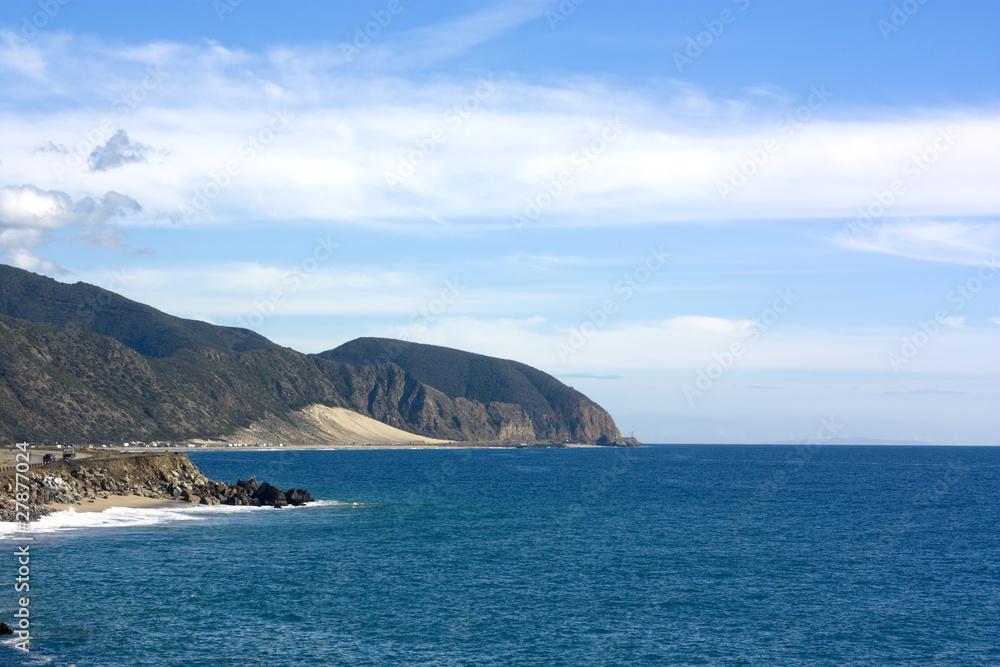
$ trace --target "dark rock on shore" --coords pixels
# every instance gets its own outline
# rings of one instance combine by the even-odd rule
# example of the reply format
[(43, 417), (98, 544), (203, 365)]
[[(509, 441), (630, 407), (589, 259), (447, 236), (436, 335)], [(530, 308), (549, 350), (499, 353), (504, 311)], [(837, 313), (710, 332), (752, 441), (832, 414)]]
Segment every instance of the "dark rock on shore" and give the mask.
[(252, 496), (256, 492), (260, 485), (254, 476), (249, 481), (245, 481), (240, 478), (238, 480), (236, 486), (246, 490), (247, 493)]
[[(240, 480), (234, 485), (210, 480), (182, 453), (166, 453), (97, 456), (84, 459), (58, 461), (40, 469), (33, 469), (22, 475), (22, 484), (27, 484), (27, 503), (22, 499), (21, 504), (26, 507), (31, 521), (55, 511), (49, 504), (54, 503), (71, 505), (95, 498), (104, 498), (114, 495), (134, 495), (167, 500), (175, 500), (204, 505), (233, 505), (282, 507), (290, 504), (299, 505), (312, 500), (308, 491), (294, 489), (294, 502), (290, 501), (285, 492), (265, 482), (259, 484), (255, 478), (248, 481)], [(16, 521), (15, 480), (13, 471), (2, 471), (0, 475), (0, 520)]]
[(253, 498), (257, 499), (264, 505), (276, 507), (282, 507), (288, 505), (286, 494), (276, 487), (264, 482), (260, 486), (254, 494)]
[(311, 502), (312, 498), (308, 491), (294, 488), (285, 493), (289, 504), (295, 506), (302, 505), (306, 503)]

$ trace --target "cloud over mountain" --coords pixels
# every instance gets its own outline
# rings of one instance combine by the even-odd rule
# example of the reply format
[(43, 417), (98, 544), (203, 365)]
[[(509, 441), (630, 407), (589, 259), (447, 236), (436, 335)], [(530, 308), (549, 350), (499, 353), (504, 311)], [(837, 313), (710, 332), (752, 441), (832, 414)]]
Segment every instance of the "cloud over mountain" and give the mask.
[(78, 239), (102, 245), (121, 245), (121, 233), (106, 226), (111, 219), (140, 212), (143, 208), (137, 201), (125, 195), (112, 191), (99, 198), (88, 196), (75, 200), (65, 192), (57, 190), (44, 190), (30, 184), (0, 188), (0, 255), (12, 264), (21, 268), (57, 273), (61, 271), (55, 263), (38, 257), (30, 248), (45, 245), (56, 230), (74, 228), (79, 230)]

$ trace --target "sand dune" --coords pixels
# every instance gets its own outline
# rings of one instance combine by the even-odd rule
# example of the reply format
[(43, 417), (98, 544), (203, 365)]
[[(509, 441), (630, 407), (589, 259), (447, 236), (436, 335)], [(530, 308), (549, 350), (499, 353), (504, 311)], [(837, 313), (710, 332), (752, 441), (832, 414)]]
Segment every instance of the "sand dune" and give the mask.
[(451, 441), (433, 439), (406, 432), (347, 409), (314, 404), (293, 413), (285, 420), (272, 417), (256, 422), (249, 427), (238, 431), (231, 438), (232, 442), (254, 443), (258, 442), (281, 443), (293, 446), (333, 447), (355, 445), (444, 445)]

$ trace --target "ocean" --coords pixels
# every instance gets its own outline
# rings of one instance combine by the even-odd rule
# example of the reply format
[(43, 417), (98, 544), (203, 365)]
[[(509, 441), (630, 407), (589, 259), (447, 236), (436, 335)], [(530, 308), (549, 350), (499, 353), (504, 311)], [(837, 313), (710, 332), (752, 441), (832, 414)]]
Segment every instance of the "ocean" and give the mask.
[[(278, 486), (307, 488), (323, 502), (300, 508), (182, 507), (48, 517), (33, 527), (30, 551), (30, 653), (21, 653), (7, 640), (0, 645), (0, 664), (94, 667), (380, 665), (1000, 665), (1000, 448), (934, 447), (652, 446), (640, 449), (520, 449), (194, 452), (189, 456), (210, 478), (230, 482), (253, 475)], [(7, 528), (0, 565), (0, 618), (12, 626), (18, 561)]]

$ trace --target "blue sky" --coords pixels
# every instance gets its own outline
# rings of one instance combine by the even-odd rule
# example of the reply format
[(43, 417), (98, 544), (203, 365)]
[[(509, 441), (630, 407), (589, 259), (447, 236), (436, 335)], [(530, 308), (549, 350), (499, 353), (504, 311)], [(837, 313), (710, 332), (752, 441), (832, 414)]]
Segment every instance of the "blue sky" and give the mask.
[(178, 315), (249, 328), (300, 351), (319, 352), (361, 335), (392, 336), (517, 359), (560, 377), (609, 409), (622, 429), (648, 442), (781, 442), (825, 435), (832, 419), (837, 437), (961, 444), (1000, 443), (1000, 309), (998, 303), (1000, 108), (1000, 5), (994, 2), (551, 2), (268, 2), (195, 0), (151, 3), (4, 2), (0, 25), (0, 260), (66, 281), (85, 280)]

